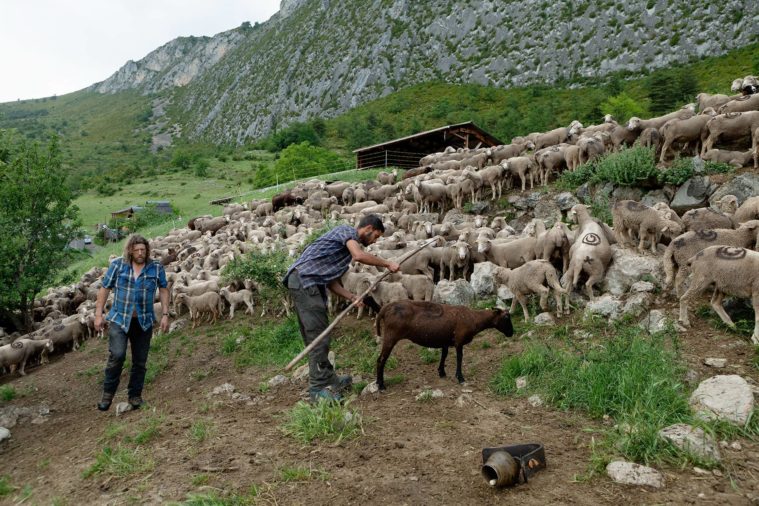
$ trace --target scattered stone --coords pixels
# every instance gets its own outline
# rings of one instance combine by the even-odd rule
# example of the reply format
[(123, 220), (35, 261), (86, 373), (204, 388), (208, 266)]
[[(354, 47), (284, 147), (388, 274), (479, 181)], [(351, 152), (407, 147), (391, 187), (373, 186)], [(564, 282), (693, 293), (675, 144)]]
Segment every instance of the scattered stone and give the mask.
[(639, 323), (639, 327), (645, 330), (650, 334), (654, 334), (665, 330), (667, 326), (667, 319), (665, 313), (660, 310), (651, 310)]
[(698, 372), (693, 369), (689, 369), (685, 374), (684, 376), (684, 380), (687, 384), (691, 385), (694, 384), (699, 381), (699, 376)]
[(708, 176), (695, 176), (684, 183), (677, 191), (670, 205), (671, 208), (680, 215), (692, 209), (705, 206), (711, 196), (717, 188), (716, 184), (712, 183)]
[(752, 390), (744, 378), (737, 375), (719, 375), (702, 381), (691, 396), (690, 403), (697, 415), (707, 419), (715, 419), (726, 420), (744, 426), (754, 408), (754, 399)]
[(646, 281), (637, 281), (631, 286), (630, 291), (632, 293), (653, 292), (656, 288), (654, 284), (650, 282)]
[(649, 486), (655, 488), (661, 488), (665, 485), (663, 477), (656, 469), (630, 462), (622, 461), (615, 461), (608, 464), (606, 468), (607, 473), (612, 480), (618, 483), (631, 485), (644, 486)]
[(496, 286), (494, 278), (494, 273), (497, 266), (491, 262), (486, 261), (484, 262), (479, 262), (474, 264), (474, 269), (471, 276), (470, 284), (477, 297), (486, 297), (494, 294), (496, 290)]
[(246, 401), (250, 401), (251, 397), (247, 395), (242, 394), (238, 392), (234, 392), (231, 396), (232, 399), (235, 400), (243, 402)]
[(528, 398), (528, 403), (533, 407), (539, 407), (543, 405), (543, 401), (542, 398), (538, 395), (533, 395)]
[(646, 275), (651, 276), (660, 283), (665, 278), (662, 263), (662, 258), (646, 254), (639, 254), (636, 250), (621, 248), (616, 245), (612, 245), (612, 261), (607, 271), (603, 284), (606, 291), (616, 296), (620, 296), (628, 292), (633, 285)]
[(497, 294), (497, 298), (505, 301), (506, 300), (510, 300), (514, 298), (514, 296), (510, 289), (505, 285), (501, 285), (498, 287)]
[(185, 318), (181, 318), (183, 319), (178, 319), (174, 321), (170, 324), (169, 330), (169, 334), (174, 332), (182, 329), (186, 327), (189, 321)]
[(553, 315), (549, 312), (544, 312), (537, 315), (534, 320), (535, 324), (542, 326), (551, 325), (555, 325), (555, 319)]
[(738, 451), (742, 450), (742, 446), (738, 441), (734, 441), (729, 445), (731, 449)]
[(759, 174), (753, 173), (744, 173), (721, 185), (711, 196), (709, 200), (713, 203), (726, 195), (732, 195), (736, 196), (739, 206), (748, 198), (759, 194)]
[(705, 476), (703, 475), (711, 475), (711, 473), (707, 470), (694, 466), (693, 469), (694, 474)]
[(475, 293), (471, 285), (465, 279), (457, 279), (453, 281), (441, 280), (435, 287), (433, 297), (433, 302), (436, 302), (453, 305), (461, 305), (470, 306), (474, 301), (475, 297)]
[(555, 196), (554, 200), (558, 206), (561, 211), (567, 211), (580, 202), (571, 192), (563, 192)]
[(308, 379), (309, 375), (309, 364), (304, 364), (296, 369), (292, 376), (293, 380), (298, 381), (302, 381)]
[(705, 365), (716, 368), (723, 368), (725, 367), (727, 363), (727, 359), (721, 358), (705, 358), (703, 362), (704, 362)]
[(217, 395), (226, 394), (231, 395), (235, 391), (235, 387), (230, 383), (226, 383), (214, 388), (211, 395)]
[(704, 432), (701, 428), (695, 428), (686, 424), (674, 424), (659, 431), (659, 436), (666, 440), (670, 441), (673, 445), (700, 458), (710, 460), (719, 461), (721, 457), (718, 446), (712, 437)]
[(31, 424), (38, 425), (45, 423), (48, 419), (47, 417), (43, 416), (36, 416), (38, 417), (34, 417), (31, 421)]
[(486, 201), (479, 201), (477, 202), (473, 202), (469, 203), (469, 213), (477, 215), (478, 214), (483, 214), (487, 213), (490, 209), (490, 204)]
[(465, 407), (469, 405), (473, 402), (473, 397), (469, 394), (463, 393), (465, 394), (462, 394), (456, 399), (455, 404), (457, 407), (461, 408)]
[(330, 351), (328, 354), (328, 360), (334, 369), (336, 366), (336, 356), (334, 351)]
[(640, 202), (645, 205), (651, 207), (660, 202), (664, 203), (669, 204), (670, 200), (666, 194), (663, 190), (658, 189), (649, 192), (645, 195), (643, 197)]
[(723, 475), (723, 473), (718, 469), (713, 469), (712, 472), (713, 475), (718, 477), (722, 477)]
[(434, 390), (425, 390), (421, 392), (416, 396), (416, 400), (418, 401), (443, 398), (445, 395), (442, 390), (436, 389)]
[(515, 381), (517, 390), (519, 390), (527, 387), (528, 383), (528, 379), (527, 376), (521, 376), (515, 379)]
[(612, 320), (616, 319), (620, 316), (620, 312), (622, 307), (622, 302), (614, 296), (610, 294), (605, 294), (586, 304), (585, 311), (585, 316), (586, 318), (592, 315), (596, 314)]
[(593, 336), (590, 332), (578, 329), (575, 329), (573, 332), (574, 337), (581, 340), (585, 340), (589, 339)]
[(575, 190), (575, 194), (581, 202), (589, 202), (591, 198), (590, 183), (585, 182), (581, 185)]
[(287, 382), (287, 377), (281, 374), (278, 374), (270, 379), (267, 384), (271, 387), (276, 387), (281, 385)]
[(614, 202), (622, 200), (632, 200), (638, 202), (642, 199), (643, 195), (643, 190), (637, 187), (619, 186), (612, 191), (612, 198)]
[(549, 228), (553, 226), (557, 221), (561, 221), (562, 213), (557, 203), (553, 199), (543, 198), (535, 205), (533, 214), (536, 219), (540, 219), (544, 221), (546, 227)]
[(365, 386), (361, 393), (361, 396), (365, 396), (371, 394), (376, 394), (379, 392), (379, 388), (376, 382), (374, 381)]
[(0, 442), (10, 438), (11, 436), (11, 431), (4, 427), (0, 427)]
[(127, 402), (121, 402), (116, 405), (115, 412), (117, 417), (133, 409), (131, 405)]

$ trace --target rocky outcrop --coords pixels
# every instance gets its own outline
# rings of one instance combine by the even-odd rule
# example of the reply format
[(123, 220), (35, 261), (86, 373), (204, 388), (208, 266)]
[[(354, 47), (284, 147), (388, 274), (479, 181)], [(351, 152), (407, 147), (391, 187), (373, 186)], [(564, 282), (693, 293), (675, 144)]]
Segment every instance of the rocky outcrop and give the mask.
[[(128, 62), (112, 76), (92, 88), (103, 94), (132, 89), (149, 93), (173, 87), (184, 87), (174, 103), (182, 117), (184, 135), (217, 143), (238, 142), (260, 137), (287, 124), (316, 117), (333, 117), (353, 107), (414, 84), (432, 81), (479, 84), (505, 87), (602, 76), (610, 72), (626, 70), (634, 73), (723, 52), (749, 44), (759, 31), (757, 3), (734, 0), (698, 3), (640, 0), (606, 5), (529, 1), (516, 2), (467, 2), (447, 0), (416, 2), (405, 0), (360, 2), (356, 0), (282, 0), (280, 12), (264, 23), (244, 26), (212, 37), (183, 38), (172, 41), (137, 62)], [(667, 27), (666, 41), (662, 39), (662, 27)]]
[(739, 375), (722, 375), (710, 378), (701, 382), (690, 398), (690, 403), (696, 413), (703, 418), (724, 420), (741, 425), (746, 423), (754, 408), (754, 398), (750, 385)]

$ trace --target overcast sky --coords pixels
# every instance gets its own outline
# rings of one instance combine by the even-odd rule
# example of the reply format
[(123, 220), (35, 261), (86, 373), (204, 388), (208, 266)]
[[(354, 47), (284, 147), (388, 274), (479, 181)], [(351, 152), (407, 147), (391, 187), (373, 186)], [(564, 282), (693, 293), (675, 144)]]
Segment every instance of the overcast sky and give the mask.
[(0, 102), (67, 94), (106, 79), (128, 60), (139, 60), (153, 50), (179, 36), (208, 36), (237, 27), (243, 22), (262, 22), (270, 18), (279, 8), (278, 0), (0, 0)]

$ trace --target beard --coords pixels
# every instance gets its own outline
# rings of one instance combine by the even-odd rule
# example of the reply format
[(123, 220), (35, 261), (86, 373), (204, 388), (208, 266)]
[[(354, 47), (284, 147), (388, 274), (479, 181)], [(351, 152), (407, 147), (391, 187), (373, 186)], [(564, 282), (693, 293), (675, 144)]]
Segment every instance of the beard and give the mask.
[(369, 246), (371, 238), (372, 232), (366, 232), (364, 233), (359, 235), (359, 239), (360, 243), (364, 246)]
[(144, 264), (145, 262), (145, 257), (143, 256), (134, 256), (133, 255), (132, 260), (135, 264)]

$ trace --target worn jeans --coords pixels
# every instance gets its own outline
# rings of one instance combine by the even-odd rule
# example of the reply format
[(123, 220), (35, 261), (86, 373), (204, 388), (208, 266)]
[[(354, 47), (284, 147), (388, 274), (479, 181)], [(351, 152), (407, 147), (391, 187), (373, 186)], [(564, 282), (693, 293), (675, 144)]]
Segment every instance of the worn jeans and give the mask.
[[(302, 287), (297, 271), (293, 271), (288, 277), (287, 285), (297, 313), (300, 329), (305, 345), (309, 344), (328, 327), (328, 316), (326, 302), (326, 287), (313, 286), (306, 288)], [(329, 386), (337, 386), (338, 380), (333, 367), (328, 358), (330, 337), (326, 336), (309, 354), (309, 392), (314, 394)]]
[(131, 342), (131, 358), (132, 362), (128, 387), (128, 398), (140, 397), (143, 389), (146, 371), (146, 364), (153, 330), (152, 326), (147, 330), (142, 329), (137, 318), (133, 317), (127, 333), (121, 327), (112, 323), (109, 328), (109, 357), (105, 369), (105, 376), (103, 389), (105, 393), (115, 394), (119, 384), (124, 361), (126, 357), (127, 341)]

